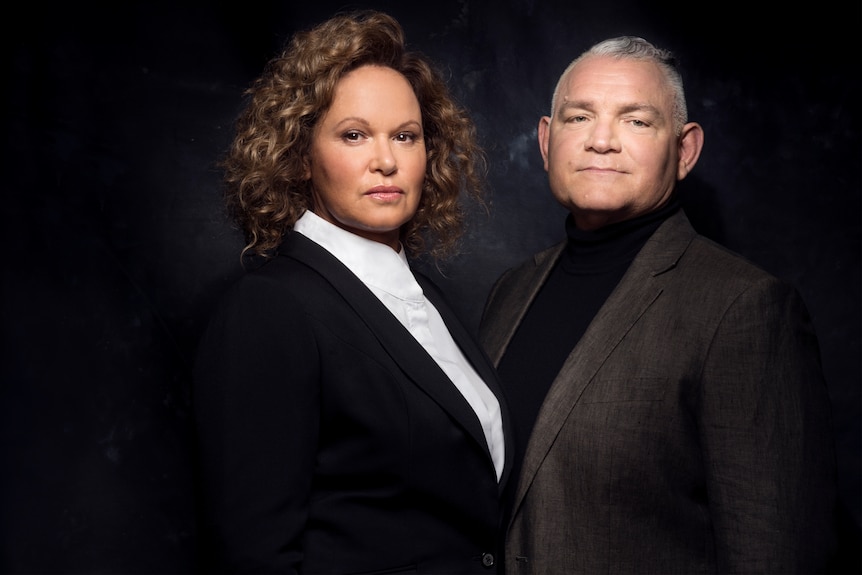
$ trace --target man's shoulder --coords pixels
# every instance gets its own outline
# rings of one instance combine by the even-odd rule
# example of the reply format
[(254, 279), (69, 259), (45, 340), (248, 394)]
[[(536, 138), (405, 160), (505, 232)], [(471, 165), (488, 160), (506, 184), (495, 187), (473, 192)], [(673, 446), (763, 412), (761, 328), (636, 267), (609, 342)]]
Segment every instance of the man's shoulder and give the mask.
[(736, 278), (749, 281), (777, 279), (762, 267), (742, 254), (727, 247), (697, 232), (691, 225), (684, 211), (680, 211), (669, 218), (653, 235), (641, 251), (641, 255), (648, 257), (651, 262), (674, 263), (674, 267), (696, 274), (702, 275), (705, 280), (718, 280)]
[(521, 260), (513, 265), (504, 272), (504, 275), (520, 271), (526, 271), (550, 265), (554, 263), (566, 246), (566, 241), (561, 241), (549, 247), (544, 248)]
[(707, 237), (696, 235), (682, 260), (686, 265), (690, 265), (704, 273), (709, 273), (711, 277), (719, 278), (729, 276), (743, 278), (751, 281), (766, 280), (776, 280), (777, 278), (760, 265), (747, 257)]
[(497, 279), (495, 283), (496, 288), (510, 284), (513, 282), (520, 283), (524, 277), (535, 278), (544, 278), (565, 247), (565, 242), (561, 242), (550, 247), (541, 250), (528, 257), (517, 262), (504, 270)]

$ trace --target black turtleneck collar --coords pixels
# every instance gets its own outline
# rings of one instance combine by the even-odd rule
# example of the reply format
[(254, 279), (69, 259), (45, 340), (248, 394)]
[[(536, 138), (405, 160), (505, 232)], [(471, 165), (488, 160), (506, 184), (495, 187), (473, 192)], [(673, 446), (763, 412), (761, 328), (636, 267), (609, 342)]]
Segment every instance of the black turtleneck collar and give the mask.
[(647, 240), (664, 221), (680, 209), (680, 204), (676, 196), (671, 196), (668, 202), (655, 211), (627, 220), (611, 224), (601, 228), (587, 231), (578, 229), (571, 214), (567, 216), (565, 226), (568, 240), (564, 256), (559, 263), (563, 271), (577, 274), (601, 272), (631, 262)]

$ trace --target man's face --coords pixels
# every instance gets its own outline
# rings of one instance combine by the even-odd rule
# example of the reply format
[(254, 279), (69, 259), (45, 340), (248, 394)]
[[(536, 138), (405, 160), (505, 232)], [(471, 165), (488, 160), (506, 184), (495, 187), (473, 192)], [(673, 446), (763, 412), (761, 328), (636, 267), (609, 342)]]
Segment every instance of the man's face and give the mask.
[(559, 202), (571, 211), (579, 228), (594, 229), (656, 210), (669, 198), (676, 182), (687, 174), (694, 163), (681, 158), (682, 138), (675, 133), (673, 122), (673, 95), (658, 67), (654, 63), (599, 56), (592, 56), (577, 64), (560, 85), (552, 117), (542, 117), (539, 126), (539, 141), (552, 192)]

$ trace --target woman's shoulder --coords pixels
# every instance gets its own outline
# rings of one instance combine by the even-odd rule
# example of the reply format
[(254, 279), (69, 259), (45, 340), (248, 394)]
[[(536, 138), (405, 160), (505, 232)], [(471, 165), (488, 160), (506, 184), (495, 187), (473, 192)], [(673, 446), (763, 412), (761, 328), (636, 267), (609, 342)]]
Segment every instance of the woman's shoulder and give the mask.
[(225, 299), (253, 299), (276, 300), (295, 299), (304, 300), (326, 291), (329, 283), (318, 271), (306, 263), (281, 255), (275, 255), (270, 259), (254, 267), (247, 268), (243, 274), (235, 280), (225, 295)]

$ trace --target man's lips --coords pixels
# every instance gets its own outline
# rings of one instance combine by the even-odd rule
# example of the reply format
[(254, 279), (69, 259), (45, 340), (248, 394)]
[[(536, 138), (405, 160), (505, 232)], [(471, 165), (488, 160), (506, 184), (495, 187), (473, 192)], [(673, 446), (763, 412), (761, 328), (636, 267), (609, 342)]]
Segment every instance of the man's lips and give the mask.
[(617, 174), (624, 173), (623, 171), (613, 168), (609, 167), (591, 166), (586, 166), (588, 167), (581, 168), (577, 171), (598, 174)]

